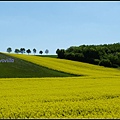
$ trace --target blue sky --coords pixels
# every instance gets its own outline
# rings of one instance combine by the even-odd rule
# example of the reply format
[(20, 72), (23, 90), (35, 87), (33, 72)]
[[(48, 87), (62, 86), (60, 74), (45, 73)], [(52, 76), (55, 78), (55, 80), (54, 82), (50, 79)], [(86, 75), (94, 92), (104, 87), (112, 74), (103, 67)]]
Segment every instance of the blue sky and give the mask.
[(71, 46), (79, 46), (84, 44), (88, 45), (92, 44), (108, 44), (120, 42), (120, 2), (84, 2), (73, 2), (75, 1), (69, 2), (33, 2), (9, 2), (5, 1), (7, 2), (0, 2), (0, 51), (5, 52), (8, 47), (11, 47), (13, 51), (17, 48), (19, 49), (23, 47), (26, 49), (31, 49), (31, 52), (35, 47), (37, 50), (37, 55), (41, 49), (43, 52), (47, 49), (49, 50), (49, 54), (56, 54), (56, 50), (57, 48), (62, 49), (66, 49), (70, 47)]

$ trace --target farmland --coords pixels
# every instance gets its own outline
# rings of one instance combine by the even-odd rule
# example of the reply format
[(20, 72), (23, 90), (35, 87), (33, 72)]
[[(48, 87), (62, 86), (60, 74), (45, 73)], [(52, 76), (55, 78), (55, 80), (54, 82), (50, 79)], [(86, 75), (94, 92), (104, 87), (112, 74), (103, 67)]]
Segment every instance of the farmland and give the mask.
[(103, 66), (98, 66), (85, 63), (61, 59), (45, 57), (41, 57), (29, 55), (6, 54), (18, 60), (19, 59), (24, 60), (24, 62), (28, 62), (32, 64), (37, 64), (35, 65), (46, 67), (46, 68), (55, 70), (69, 74), (73, 74), (78, 76), (59, 77), (35, 78), (0, 78), (0, 118), (120, 118), (120, 87), (119, 89), (120, 83), (120, 69), (101, 67)]
[(31, 63), (27, 61), (25, 61), (21, 59), (16, 58), (8, 56), (4, 54), (0, 54), (0, 59), (3, 59), (3, 57), (6, 61), (7, 58), (11, 58), (15, 60), (14, 61), (13, 63), (5, 62), (7, 63), (1, 63), (0, 66), (1, 70), (0, 68), (0, 78), (26, 78), (41, 77), (67, 77), (74, 76), (76, 75), (71, 75), (63, 72), (59, 72), (51, 69), (46, 68), (42, 66)]
[(119, 70), (114, 68), (110, 68), (94, 65), (89, 64), (85, 63), (79, 62), (68, 60), (54, 58), (46, 57), (41, 57), (29, 55), (12, 54), (6, 54), (8, 55), (22, 59), (36, 64), (39, 65), (52, 69), (67, 73), (79, 75), (99, 77), (108, 76), (106, 77), (115, 76), (120, 76), (119, 72), (120, 72)]

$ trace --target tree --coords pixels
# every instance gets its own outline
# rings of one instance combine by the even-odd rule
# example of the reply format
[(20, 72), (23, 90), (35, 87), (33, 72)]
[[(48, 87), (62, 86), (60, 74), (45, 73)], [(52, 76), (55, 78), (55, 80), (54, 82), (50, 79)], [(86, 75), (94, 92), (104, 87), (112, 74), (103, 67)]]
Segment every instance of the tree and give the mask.
[(25, 53), (25, 48), (21, 48), (20, 51), (22, 54)]
[(58, 54), (58, 58), (65, 58), (65, 50), (63, 49), (57, 49), (56, 52)]
[(43, 51), (41, 51), (38, 53), (42, 55)]
[(9, 53), (12, 52), (12, 48), (8, 47), (10, 48), (7, 48), (7, 52)]
[(83, 53), (75, 53), (74, 60), (79, 61), (84, 61), (84, 57)]
[(59, 54), (60, 50), (61, 49), (57, 49), (56, 52), (56, 54)]
[(58, 58), (65, 59), (75, 60), (78, 61), (85, 62), (93, 64), (105, 66), (110, 67), (120, 67), (120, 43), (114, 43), (114, 44), (92, 45), (81, 45), (77, 47), (78, 46), (72, 46), (66, 49), (67, 50), (61, 49), (57, 49), (56, 51), (57, 56), (58, 54)]
[(30, 52), (31, 54), (31, 50), (29, 49), (25, 51), (29, 54)]
[[(75, 58), (75, 53), (71, 52), (69, 53), (65, 53), (64, 55), (66, 59), (73, 60), (74, 56)], [(63, 58), (64, 58), (64, 57), (63, 56)]]
[(36, 51), (35, 47), (33, 50), (34, 56), (36, 52)]
[(19, 54), (18, 53), (21, 51), (19, 49), (15, 49), (15, 53)]
[(111, 67), (112, 65), (112, 64), (109, 59), (102, 59), (99, 63), (100, 66)]
[(48, 54), (49, 52), (48, 48), (47, 50), (46, 48), (45, 53)]

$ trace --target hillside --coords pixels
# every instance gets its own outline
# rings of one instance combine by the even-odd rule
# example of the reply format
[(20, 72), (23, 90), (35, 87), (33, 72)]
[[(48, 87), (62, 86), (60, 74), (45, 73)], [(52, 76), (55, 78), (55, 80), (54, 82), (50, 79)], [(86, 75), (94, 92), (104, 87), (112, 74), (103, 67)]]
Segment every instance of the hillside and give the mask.
[[(96, 65), (68, 60), (47, 57), (43, 57), (31, 55), (11, 54), (0, 54), (14, 59), (15, 61), (14, 63), (10, 63), (11, 67), (6, 63), (6, 67), (2, 65), (2, 69), (5, 68), (7, 71), (6, 72), (14, 73), (15, 77), (17, 76), (17, 69), (14, 71), (7, 70), (9, 66), (11, 68), (13, 65), (17, 68), (21, 66), (26, 69), (26, 72), (33, 73), (29, 71), (29, 65), (31, 65), (31, 69), (35, 69), (34, 65), (35, 66), (40, 66), (46, 68), (44, 75), (48, 69), (48, 67), (50, 71), (51, 69), (63, 72), (70, 73), (78, 75), (82, 75), (84, 76), (70, 77), (57, 77), (35, 78), (0, 78), (0, 85), (1, 83), (0, 92), (0, 118), (21, 118), (25, 119), (32, 118), (119, 118), (120, 114), (120, 70), (114, 68), (108, 68)], [(21, 61), (20, 65), (16, 63)], [(0, 76), (2, 70), (0, 69)], [(33, 74), (37, 74), (34, 71)], [(23, 65), (26, 64), (26, 66)]]
[(88, 76), (92, 76), (96, 77), (97, 76), (101, 77), (110, 76), (108, 77), (113, 76), (111, 77), (116, 76), (120, 76), (120, 70), (119, 70), (115, 68), (108, 68), (101, 66), (94, 65), (86, 63), (79, 62), (75, 61), (68, 60), (55, 58), (45, 57), (40, 57), (32, 55), (28, 55), (14, 54), (6, 54), (17, 58), (18, 58), (28, 61), (32, 63), (34, 63), (41, 66), (46, 67), (50, 69), (56, 70), (59, 71), (68, 73), (72, 74), (81, 75)]
[(46, 68), (42, 66), (26, 61), (18, 58), (13, 58), (15, 57), (10, 56), (0, 53), (0, 60), (4, 59), (5, 60), (10, 58), (14, 59), (14, 62), (2, 62), (1, 60), (0, 65), (0, 78), (24, 78), (39, 77), (68, 77), (73, 76), (75, 75), (71, 75), (66, 73), (60, 72)]

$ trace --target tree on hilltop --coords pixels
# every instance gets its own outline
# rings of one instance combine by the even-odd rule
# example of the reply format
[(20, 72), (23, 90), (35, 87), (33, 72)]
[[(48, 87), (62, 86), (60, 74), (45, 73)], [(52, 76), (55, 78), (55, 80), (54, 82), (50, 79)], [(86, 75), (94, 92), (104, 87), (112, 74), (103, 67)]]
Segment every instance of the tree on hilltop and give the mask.
[(41, 49), (39, 53), (40, 54), (41, 54), (42, 56), (43, 52)]
[(36, 51), (35, 47), (33, 50), (34, 56), (36, 52)]
[(48, 48), (47, 50), (46, 48), (45, 53), (48, 54), (49, 52)]
[(22, 54), (25, 53), (25, 48), (21, 48), (20, 51)]
[(31, 54), (31, 50), (29, 49), (25, 51), (29, 54), (30, 52)]
[(15, 49), (15, 51), (14, 52), (18, 54), (20, 51), (19, 49)]
[(10, 48), (7, 48), (7, 52), (9, 53), (12, 52), (12, 48), (8, 47)]

